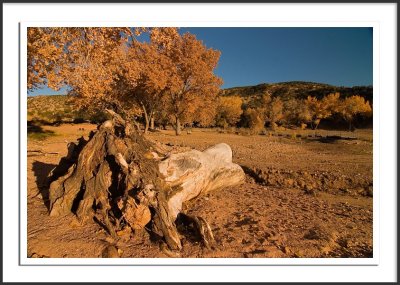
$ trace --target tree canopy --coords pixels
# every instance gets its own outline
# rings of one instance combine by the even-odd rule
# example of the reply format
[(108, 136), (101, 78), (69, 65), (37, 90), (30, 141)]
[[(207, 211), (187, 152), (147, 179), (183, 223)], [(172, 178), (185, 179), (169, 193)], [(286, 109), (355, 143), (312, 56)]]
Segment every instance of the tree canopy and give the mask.
[[(37, 28), (28, 28), (28, 80), (27, 85), (30, 90), (47, 85), (56, 90), (63, 86), (69, 86), (69, 93), (81, 99), (79, 105), (97, 108), (106, 107), (115, 109), (120, 112), (140, 108), (146, 119), (146, 131), (150, 119), (159, 112), (167, 110), (175, 119), (175, 127), (178, 135), (180, 131), (180, 122), (192, 120), (196, 115), (203, 122), (209, 122), (216, 113), (212, 111), (199, 116), (199, 110), (207, 105), (214, 106), (222, 80), (214, 74), (221, 53), (207, 47), (193, 35), (189, 33), (180, 36), (177, 28), (107, 28), (103, 27), (57, 28)], [(150, 41), (138, 41), (137, 36), (144, 32), (149, 33)]]

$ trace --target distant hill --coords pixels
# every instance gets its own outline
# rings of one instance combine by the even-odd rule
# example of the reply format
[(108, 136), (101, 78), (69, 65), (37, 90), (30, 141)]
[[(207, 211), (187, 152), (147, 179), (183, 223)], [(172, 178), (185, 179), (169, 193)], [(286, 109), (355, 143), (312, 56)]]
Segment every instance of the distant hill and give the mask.
[(42, 120), (50, 122), (53, 122), (61, 119), (66, 120), (70, 119), (72, 121), (75, 115), (73, 109), (73, 105), (69, 101), (69, 97), (64, 95), (42, 95), (40, 96), (32, 96), (27, 98), (27, 111), (28, 121), (33, 120)]
[(359, 95), (363, 97), (372, 104), (373, 100), (373, 87), (369, 86), (339, 87), (321, 83), (297, 81), (290, 81), (292, 82), (270, 83), (266, 83), (253, 86), (249, 86), (229, 88), (221, 90), (221, 96), (232, 96), (237, 95), (244, 98), (249, 97), (258, 96), (267, 92), (271, 94), (272, 97), (279, 97), (283, 100), (294, 98), (295, 99), (304, 99), (308, 96), (312, 96), (320, 99), (331, 93), (339, 92), (343, 98), (354, 95)]
[(105, 115), (100, 111), (95, 114), (90, 114), (84, 110), (77, 109), (73, 102), (71, 97), (64, 95), (40, 95), (27, 97), (27, 121), (40, 121), (43, 123), (49, 123), (51, 124), (63, 122), (79, 122), (88, 121), (95, 122), (102, 121)]

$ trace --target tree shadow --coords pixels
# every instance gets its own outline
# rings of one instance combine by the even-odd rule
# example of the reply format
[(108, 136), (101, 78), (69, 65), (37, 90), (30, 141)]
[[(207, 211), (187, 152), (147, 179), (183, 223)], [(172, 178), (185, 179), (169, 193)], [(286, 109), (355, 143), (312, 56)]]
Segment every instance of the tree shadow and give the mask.
[(57, 134), (53, 131), (49, 130), (44, 130), (37, 122), (33, 122), (29, 121), (27, 127), (27, 131), (28, 137), (29, 139), (40, 140), (46, 139), (46, 138), (51, 136), (55, 136)]
[(36, 183), (40, 193), (42, 196), (43, 201), (48, 210), (49, 210), (50, 205), (49, 196), (49, 181), (48, 177), (49, 173), (58, 165), (45, 163), (38, 161), (34, 161), (32, 167), (32, 169), (36, 178)]
[(54, 131), (46, 130), (43, 129), (39, 122), (37, 122), (29, 121), (27, 124), (27, 133), (30, 134), (54, 134)]
[(340, 140), (347, 140), (345, 141), (357, 140), (357, 138), (355, 137), (347, 137), (341, 136), (334, 135), (330, 136), (322, 137), (315, 139), (318, 141), (322, 143), (333, 143)]

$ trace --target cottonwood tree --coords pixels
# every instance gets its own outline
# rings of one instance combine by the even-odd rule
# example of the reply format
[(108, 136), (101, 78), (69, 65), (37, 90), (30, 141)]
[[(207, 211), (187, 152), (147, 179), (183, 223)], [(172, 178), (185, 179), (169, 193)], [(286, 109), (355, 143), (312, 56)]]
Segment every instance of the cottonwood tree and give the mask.
[(283, 101), (284, 106), (283, 107), (284, 120), (287, 125), (291, 125), (292, 124), (300, 126), (303, 121), (301, 117), (302, 107), (304, 105), (301, 100), (297, 100), (297, 99), (292, 98), (287, 100)]
[(322, 119), (327, 117), (328, 113), (326, 109), (322, 104), (322, 102), (315, 97), (308, 96), (304, 103), (307, 107), (308, 111), (310, 115), (310, 121), (312, 128), (313, 129), (317, 129), (319, 124), (321, 120)]
[(337, 93), (331, 93), (324, 97), (323, 96), (322, 103), (322, 104), (327, 111), (328, 115), (328, 117), (335, 113), (339, 112), (341, 104), (340, 93), (336, 92)]
[(362, 115), (369, 116), (372, 114), (372, 110), (371, 106), (368, 101), (367, 101), (362, 97), (358, 95), (353, 95), (355, 96), (348, 97), (343, 100), (338, 109), (339, 113), (349, 124), (349, 130), (353, 130), (353, 128), (352, 124), (355, 117), (360, 114)]
[(210, 96), (206, 96), (199, 102), (196, 111), (193, 113), (189, 113), (185, 120), (188, 124), (196, 123), (197, 125), (205, 127), (211, 126), (215, 126), (215, 119), (217, 112), (217, 98), (219, 97)]
[(218, 101), (217, 110), (216, 124), (221, 127), (225, 128), (229, 125), (233, 126), (239, 121), (241, 116), (243, 112), (242, 107), (243, 101), (240, 96), (230, 96), (228, 97), (219, 97)]
[(267, 106), (265, 112), (266, 118), (269, 122), (272, 129), (275, 130), (277, 126), (277, 122), (284, 118), (283, 109), (283, 104), (282, 100), (278, 97), (275, 97)]
[(249, 128), (253, 131), (257, 132), (263, 129), (265, 124), (265, 116), (263, 112), (260, 112), (260, 110), (256, 108), (248, 108), (246, 109), (245, 109), (242, 115), (242, 121), (244, 126)]
[(304, 102), (305, 104), (306, 110), (304, 110), (304, 114), (303, 118), (308, 118), (309, 122), (311, 122), (313, 129), (317, 129), (319, 124), (321, 120), (330, 117), (334, 113), (338, 112), (340, 104), (340, 98), (339, 100), (340, 94), (338, 93), (333, 93), (324, 97), (323, 99), (319, 100), (317, 98), (309, 96), (307, 98)]
[(308, 96), (306, 100), (299, 102), (297, 111), (296, 111), (299, 122), (306, 123), (311, 123), (312, 129), (317, 129), (319, 124), (322, 119), (326, 119), (339, 112), (341, 104), (340, 93), (331, 93), (319, 100), (315, 97)]
[(126, 100), (133, 100), (142, 110), (145, 120), (145, 125), (144, 132), (146, 134), (151, 122), (154, 122), (155, 113), (159, 113), (166, 109), (165, 104), (167, 92), (177, 87), (174, 78), (175, 75), (174, 70), (175, 66), (170, 56), (169, 58), (166, 50), (179, 35), (176, 28), (154, 28), (149, 31), (150, 35), (150, 42), (143, 42), (135, 41), (129, 48), (127, 53), (128, 61), (127, 59), (128, 66), (125, 68), (127, 73), (131, 72), (130, 61), (134, 64), (138, 64), (139, 70), (139, 76), (135, 78), (135, 76), (130, 77), (127, 82), (129, 86)]
[(301, 100), (299, 105), (298, 112), (298, 119), (301, 124), (306, 125), (310, 123), (312, 128), (313, 126), (312, 122), (313, 118), (312, 112), (307, 104), (305, 104), (303, 100)]
[(222, 84), (222, 79), (216, 76), (214, 72), (219, 60), (220, 52), (207, 47), (193, 35), (189, 33), (185, 33), (184, 35), (176, 37), (171, 37), (163, 52), (170, 58), (173, 64), (173, 74), (170, 79), (171, 83), (167, 94), (167, 107), (175, 120), (175, 127), (176, 135), (180, 135), (182, 121), (193, 119), (193, 115), (199, 112), (204, 106), (203, 102), (207, 101), (212, 102), (214, 98), (218, 95), (219, 89)]
[(46, 84), (55, 89), (58, 89), (62, 82), (61, 74), (64, 54), (62, 49), (63, 45), (60, 42), (62, 33), (60, 28), (27, 28), (27, 86), (28, 90), (42, 87)]
[[(132, 28), (84, 27), (36, 27), (28, 29), (28, 89), (38, 88), (46, 84), (56, 90), (64, 86), (68, 86), (70, 95), (74, 95), (78, 107), (97, 108), (111, 107), (121, 112), (121, 106), (123, 102), (115, 91), (115, 80), (121, 71), (120, 67), (125, 59), (124, 47), (128, 45), (132, 36)], [(139, 70), (131, 66), (131, 71)]]

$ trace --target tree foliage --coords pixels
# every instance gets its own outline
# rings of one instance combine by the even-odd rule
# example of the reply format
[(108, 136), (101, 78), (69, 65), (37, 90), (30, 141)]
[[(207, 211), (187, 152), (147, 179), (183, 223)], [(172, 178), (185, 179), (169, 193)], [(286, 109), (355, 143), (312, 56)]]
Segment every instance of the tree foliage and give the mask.
[(58, 27), (46, 28), (37, 27), (28, 29), (28, 89), (37, 88), (46, 84), (50, 87), (57, 89), (67, 84), (77, 95), (84, 97), (100, 97), (105, 95), (111, 88), (114, 79), (119, 71), (120, 61), (123, 60), (123, 46), (128, 44), (128, 40), (131, 33), (130, 28), (107, 28), (103, 27), (99, 28), (91, 27), (80, 28), (70, 27)]
[(348, 122), (349, 122), (349, 129), (352, 130), (352, 123), (355, 117), (356, 116), (360, 114), (366, 116), (371, 116), (372, 112), (372, 109), (368, 101), (366, 101), (363, 97), (356, 95), (355, 96), (347, 97), (347, 98), (343, 100), (343, 102), (338, 109), (339, 112), (344, 119)]
[(163, 51), (173, 64), (172, 69), (172, 73), (170, 79), (171, 83), (167, 92), (166, 106), (175, 119), (175, 124), (176, 134), (179, 135), (181, 122), (189, 122), (195, 120), (194, 116), (201, 110), (215, 107), (216, 100), (220, 87), (222, 83), (222, 79), (216, 76), (214, 72), (219, 60), (220, 52), (207, 47), (193, 35), (189, 33), (185, 33), (184, 35), (171, 38)]
[(251, 108), (247, 108), (243, 113), (242, 118), (242, 122), (243, 126), (249, 128), (253, 131), (259, 131), (263, 129), (264, 128), (265, 120), (264, 114), (258, 109)]
[(277, 126), (277, 122), (283, 119), (284, 116), (283, 109), (284, 106), (282, 100), (278, 97), (276, 97), (269, 103), (267, 107), (265, 112), (267, 121), (269, 122), (272, 129), (275, 129)]
[[(205, 124), (211, 124), (215, 116), (216, 99), (222, 80), (213, 73), (220, 57), (220, 52), (207, 47), (193, 35), (189, 33), (180, 36), (177, 28), (98, 28), (94, 27), (66, 28), (39, 28), (28, 28), (28, 89), (35, 89), (47, 85), (56, 90), (63, 86), (69, 86), (69, 94), (76, 96), (78, 106), (88, 108), (111, 108), (120, 113), (133, 116), (143, 112), (146, 123), (145, 130), (147, 130), (149, 122), (156, 114), (167, 111), (175, 117), (176, 129), (179, 134), (180, 122), (188, 122), (196, 119)], [(150, 42), (141, 42), (135, 37), (146, 31), (150, 37)], [(206, 107), (209, 112), (199, 112)]]
[(243, 112), (242, 107), (243, 101), (241, 97), (237, 96), (230, 97), (220, 97), (218, 101), (217, 113), (216, 122), (217, 126), (225, 128), (229, 126), (234, 126), (240, 119), (240, 117)]

